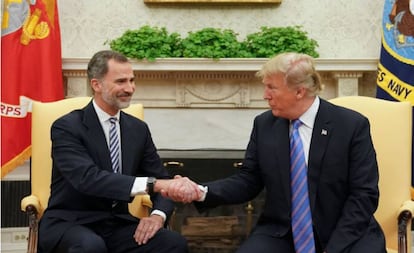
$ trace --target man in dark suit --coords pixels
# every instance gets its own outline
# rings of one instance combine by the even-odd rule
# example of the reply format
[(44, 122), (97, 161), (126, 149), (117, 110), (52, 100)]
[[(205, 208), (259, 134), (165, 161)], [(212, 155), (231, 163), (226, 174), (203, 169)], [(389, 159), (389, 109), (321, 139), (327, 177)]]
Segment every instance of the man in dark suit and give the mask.
[[(170, 180), (167, 172), (162, 166), (148, 127), (144, 122), (119, 110), (129, 106), (132, 95), (135, 90), (134, 75), (132, 67), (127, 58), (113, 51), (101, 51), (94, 55), (88, 65), (88, 79), (94, 94), (92, 101), (83, 109), (73, 111), (55, 121), (51, 130), (53, 167), (52, 174), (51, 193), (48, 206), (40, 222), (39, 235), (39, 252), (89, 252), (104, 253), (151, 252), (180, 253), (188, 251), (185, 239), (177, 233), (164, 228), (168, 216), (173, 211), (173, 202), (161, 196), (160, 191), (168, 191), (170, 183), (188, 193), (188, 198), (194, 198), (197, 186), (187, 179)], [(149, 193), (153, 204), (153, 210), (150, 216), (139, 220), (129, 214), (127, 205), (135, 195)], [(181, 201), (186, 201), (186, 195), (180, 195)], [(112, 149), (111, 143), (115, 143), (116, 149)], [(109, 130), (113, 126), (114, 131)]]
[[(230, 177), (205, 184), (205, 196), (194, 203), (200, 210), (225, 204), (234, 204), (243, 203), (256, 197), (263, 189), (267, 193), (264, 206), (257, 223), (248, 239), (242, 244), (236, 253), (293, 253), (312, 252), (343, 253), (385, 253), (385, 240), (382, 230), (373, 215), (378, 205), (378, 171), (376, 157), (370, 134), (369, 120), (355, 111), (336, 106), (318, 97), (318, 93), (322, 90), (320, 78), (315, 69), (313, 59), (307, 55), (292, 53), (283, 53), (268, 61), (257, 74), (264, 83), (264, 96), (271, 109), (256, 117), (242, 167), (238, 173)], [(305, 177), (299, 180), (299, 185), (303, 185), (303, 192), (295, 195), (291, 180), (293, 176), (293, 169), (297, 163), (290, 160), (292, 150), (301, 154)], [(293, 214), (305, 214), (305, 210), (310, 210), (309, 227), (309, 233), (306, 238), (307, 246), (299, 246), (300, 236), (305, 233), (305, 226), (295, 229), (301, 225), (291, 225), (294, 221)], [(292, 134), (292, 122), (300, 120), (298, 131), (302, 147), (298, 149), (296, 144), (290, 147), (290, 141)], [(299, 212), (292, 210), (294, 201), (291, 196), (302, 197), (303, 208)]]

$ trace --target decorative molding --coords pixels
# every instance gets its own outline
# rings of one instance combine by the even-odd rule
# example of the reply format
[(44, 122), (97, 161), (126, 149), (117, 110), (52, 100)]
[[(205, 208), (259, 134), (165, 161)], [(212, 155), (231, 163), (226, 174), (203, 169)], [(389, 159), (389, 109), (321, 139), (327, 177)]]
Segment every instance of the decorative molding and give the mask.
[[(204, 58), (161, 58), (153, 62), (132, 60), (133, 67), (137, 72), (146, 71), (199, 71), (203, 72), (206, 71), (249, 71), (256, 72), (269, 59), (261, 58), (224, 58), (219, 60), (215, 60)], [(315, 58), (316, 68), (319, 71), (377, 71), (378, 59), (329, 59)], [(64, 71), (71, 70), (86, 70), (89, 59), (83, 58), (63, 58), (62, 63), (62, 67)]]
[(175, 77), (174, 73), (166, 72), (144, 72), (136, 70), (135, 71), (135, 75), (138, 80), (158, 79), (163, 79), (165, 80), (170, 79), (174, 79)]
[(86, 65), (84, 70), (80, 69), (76, 69), (72, 70), (71, 69), (67, 70), (69, 69), (64, 69), (63, 73), (65, 77), (87, 77), (86, 69)]
[(333, 76), (337, 79), (354, 79), (361, 78), (363, 76), (363, 72), (333, 72)]
[[(133, 100), (144, 104), (145, 108), (268, 108), (267, 102), (263, 98), (263, 86), (259, 79), (254, 75), (268, 59), (235, 59), (229, 58), (216, 60), (201, 58), (162, 58), (154, 62), (131, 60), (136, 77), (137, 91), (134, 95)], [(316, 59), (316, 67), (321, 75), (325, 88), (321, 96), (327, 99), (338, 96), (351, 95), (372, 95), (364, 93), (374, 91), (375, 81), (378, 59)], [(86, 81), (86, 67), (89, 59), (63, 59), (63, 73), (67, 80), (67, 97), (91, 95), (90, 89)]]
[(220, 104), (223, 108), (224, 105), (232, 107), (245, 107), (249, 105), (248, 83), (244, 80), (226, 78), (228, 75), (219, 75), (221, 78), (211, 79), (191, 79), (178, 80), (177, 89), (177, 98), (176, 96), (177, 105), (181, 107), (190, 107), (191, 105), (216, 106)]

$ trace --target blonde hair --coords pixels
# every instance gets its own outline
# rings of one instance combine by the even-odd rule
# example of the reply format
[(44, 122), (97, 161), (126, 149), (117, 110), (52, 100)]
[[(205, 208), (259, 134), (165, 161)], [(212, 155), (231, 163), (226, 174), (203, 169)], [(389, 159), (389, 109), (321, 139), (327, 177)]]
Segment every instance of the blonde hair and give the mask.
[(260, 70), (256, 74), (256, 76), (262, 79), (278, 73), (283, 73), (285, 82), (287, 86), (292, 87), (303, 86), (309, 91), (309, 95), (313, 96), (318, 94), (322, 91), (323, 87), (320, 76), (315, 69), (314, 61), (312, 57), (306, 54), (294, 53), (288, 52), (290, 53), (282, 53), (277, 55), (264, 64)]

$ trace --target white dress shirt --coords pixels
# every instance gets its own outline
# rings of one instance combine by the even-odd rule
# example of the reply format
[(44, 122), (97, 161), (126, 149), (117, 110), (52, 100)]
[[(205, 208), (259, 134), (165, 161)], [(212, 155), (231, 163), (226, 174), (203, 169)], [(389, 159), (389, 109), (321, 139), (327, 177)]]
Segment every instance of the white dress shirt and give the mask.
[[(93, 100), (93, 105), (105, 134), (106, 139), (109, 149), (109, 131), (110, 125), (109, 118), (114, 117), (118, 119), (116, 123), (117, 125), (118, 136), (121, 136), (119, 122), (120, 112), (118, 111), (116, 115), (112, 116), (103, 111)], [(141, 194), (147, 194), (146, 190), (147, 186), (147, 181), (148, 177), (136, 177), (130, 194), (131, 197)], [(159, 210), (153, 210), (151, 214), (159, 215), (163, 217), (164, 221), (166, 220), (166, 214)], [(120, 173), (122, 173), (122, 151), (121, 147), (123, 147), (120, 142), (120, 159), (119, 158), (120, 164)], [(121, 138), (118, 139), (121, 143)]]

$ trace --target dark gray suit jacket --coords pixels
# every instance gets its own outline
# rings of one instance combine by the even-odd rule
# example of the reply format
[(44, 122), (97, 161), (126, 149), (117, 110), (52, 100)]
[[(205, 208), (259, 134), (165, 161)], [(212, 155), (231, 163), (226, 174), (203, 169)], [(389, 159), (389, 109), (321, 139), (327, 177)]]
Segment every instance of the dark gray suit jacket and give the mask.
[[(379, 193), (378, 186), (378, 171), (375, 152), (371, 139), (369, 122), (365, 117), (358, 113), (332, 104), (322, 99), (316, 117), (310, 147), (308, 163), (308, 174), (310, 201), (315, 233), (321, 248), (331, 252), (359, 252), (351, 250), (359, 242), (365, 245), (384, 245), (384, 237), (380, 228), (373, 216), (378, 204)], [(231, 204), (242, 203), (252, 199), (265, 189), (266, 193), (265, 205), (253, 233), (262, 233), (277, 237), (283, 237), (290, 232), (290, 214), (291, 206), (290, 195), (289, 120), (273, 116), (272, 111), (267, 111), (256, 117), (242, 167), (237, 175), (213, 182), (207, 183), (208, 191), (205, 201), (196, 204), (199, 210), (224, 204)]]
[[(130, 192), (136, 176), (153, 176), (159, 178), (169, 178), (168, 172), (162, 166), (148, 127), (144, 122), (123, 112), (120, 113), (120, 125), (122, 152), (122, 174), (115, 174), (112, 170), (110, 156), (104, 133), (91, 101), (85, 108), (71, 112), (55, 121), (51, 130), (53, 164), (51, 190), (48, 206), (40, 222), (39, 241), (39, 249), (43, 252), (49, 252), (56, 244), (66, 229), (74, 224), (84, 224), (99, 221), (114, 216), (135, 222), (138, 220), (129, 214), (127, 204), (131, 201)], [(162, 211), (170, 215), (173, 209), (173, 202), (165, 199), (158, 193), (151, 197), (154, 208)], [(119, 202), (113, 209), (112, 205), (113, 201)]]

